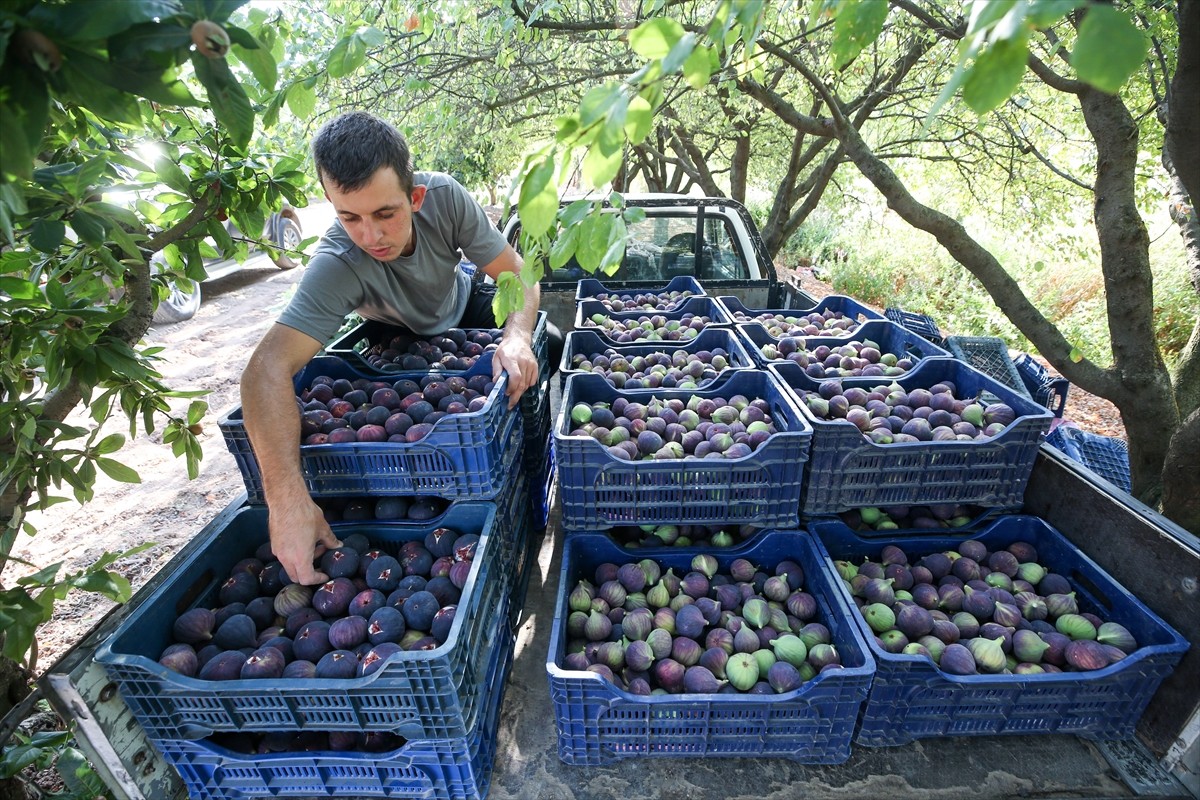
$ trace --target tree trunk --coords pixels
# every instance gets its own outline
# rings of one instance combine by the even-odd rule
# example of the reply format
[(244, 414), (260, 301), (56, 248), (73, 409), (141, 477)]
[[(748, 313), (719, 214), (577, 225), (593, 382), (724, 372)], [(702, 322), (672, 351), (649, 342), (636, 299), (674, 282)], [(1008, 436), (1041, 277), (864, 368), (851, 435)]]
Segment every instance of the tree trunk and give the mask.
[(1192, 533), (1200, 536), (1200, 492), (1195, 491), (1195, 476), (1200, 474), (1200, 409), (1196, 409), (1187, 418), (1171, 440), (1164, 464), (1162, 506), (1164, 515)]
[(1154, 321), (1153, 280), (1149, 256), (1149, 237), (1139, 212), (1135, 192), (1138, 146), (1137, 125), (1120, 97), (1087, 87), (1078, 93), (1086, 124), (1097, 146), (1097, 159), (1093, 215), (1098, 236), (1114, 365), (1128, 401), (1118, 403), (1128, 436), (1133, 494), (1153, 505), (1159, 496), (1167, 448), (1180, 419), (1170, 378), (1157, 343)]
[(0, 800), (39, 800), (42, 796), (41, 792), (26, 782), (19, 775), (6, 780), (0, 780)]

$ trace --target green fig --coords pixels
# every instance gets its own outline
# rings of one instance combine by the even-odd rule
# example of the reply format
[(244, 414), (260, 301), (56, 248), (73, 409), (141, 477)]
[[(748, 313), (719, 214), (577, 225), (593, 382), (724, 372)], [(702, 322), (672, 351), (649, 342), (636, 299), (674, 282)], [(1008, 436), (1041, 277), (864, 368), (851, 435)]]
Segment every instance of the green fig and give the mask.
[(1131, 632), (1119, 623), (1113, 622), (1103, 622), (1097, 630), (1096, 640), (1101, 643), (1114, 646), (1127, 654), (1131, 653), (1137, 649), (1137, 643)]
[(1097, 636), (1097, 629), (1089, 620), (1078, 614), (1064, 614), (1055, 621), (1055, 626), (1057, 630), (1074, 640), (1095, 640)]
[(977, 637), (967, 641), (967, 647), (974, 658), (978, 671), (988, 673), (999, 673), (1006, 668), (1006, 657), (1002, 647), (1003, 637), (998, 637), (994, 639), (989, 639), (982, 637)]
[(774, 639), (770, 643), (777, 658), (798, 667), (806, 661), (808, 649), (799, 637), (791, 634), (787, 634)]
[(730, 656), (726, 664), (726, 677), (730, 684), (740, 691), (748, 691), (758, 680), (760, 674), (758, 661), (752, 654), (739, 652)]
[(890, 607), (881, 603), (874, 603), (863, 607), (862, 613), (871, 629), (877, 633), (882, 633), (890, 629), (894, 628), (896, 620), (895, 615)]

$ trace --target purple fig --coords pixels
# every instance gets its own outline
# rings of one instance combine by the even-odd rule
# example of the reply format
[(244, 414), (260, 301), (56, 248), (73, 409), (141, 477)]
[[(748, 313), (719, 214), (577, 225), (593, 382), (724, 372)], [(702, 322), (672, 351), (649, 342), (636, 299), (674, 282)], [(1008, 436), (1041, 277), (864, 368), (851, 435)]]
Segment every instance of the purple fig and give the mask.
[(196, 675), (200, 680), (215, 681), (238, 680), (241, 675), (241, 668), (247, 656), (238, 650), (225, 650), (214, 656), (203, 664)]
[(1050, 647), (1037, 633), (1031, 630), (1017, 630), (1012, 637), (1012, 648), (1013, 654), (1019, 661), (1036, 664), (1041, 662), (1044, 652)]
[(368, 620), (360, 616), (351, 615), (337, 619), (331, 623), (328, 633), (329, 643), (334, 650), (352, 650), (367, 640)]
[(1019, 609), (1014, 605), (1001, 602), (996, 602), (992, 614), (992, 620), (1000, 625), (1012, 628), (1016, 628), (1024, 619)]
[(625, 647), (619, 642), (611, 641), (601, 643), (596, 654), (596, 661), (607, 666), (615, 672), (621, 671), (626, 666), (625, 651)]
[(689, 604), (680, 609), (675, 615), (675, 628), (677, 635), (697, 639), (702, 635), (707, 623), (702, 611), (695, 604)]
[(946, 646), (939, 661), (939, 668), (944, 672), (954, 675), (972, 675), (978, 672), (975, 659), (971, 652), (965, 645), (956, 643)]
[(656, 661), (651, 668), (651, 673), (657, 685), (671, 694), (677, 694), (682, 692), (684, 687), (684, 680), (686, 669), (682, 664), (668, 657)]
[(310, 679), (316, 677), (315, 669), (316, 665), (310, 661), (302, 660), (295, 660), (288, 663), (285, 667), (281, 676), (286, 679)]
[(310, 606), (313, 595), (312, 587), (292, 583), (284, 587), (275, 595), (274, 607), (277, 614), (282, 617), (286, 618), (295, 612), (305, 607)]
[(646, 575), (645, 571), (637, 564), (623, 564), (618, 570), (617, 575), (617, 579), (625, 589), (627, 593), (639, 592), (643, 591), (647, 584)]
[(686, 668), (683, 681), (684, 692), (691, 693), (708, 694), (717, 693), (725, 681), (718, 680), (708, 668), (697, 664)]
[(639, 671), (649, 670), (655, 659), (652, 649), (646, 641), (637, 640), (629, 643), (624, 652), (624, 662), (630, 668)]
[(841, 665), (841, 658), (835, 646), (829, 643), (818, 643), (810, 647), (808, 653), (806, 660), (812, 667), (819, 671), (830, 665)]
[(693, 639), (682, 636), (677, 636), (673, 639), (670, 657), (686, 667), (691, 666), (698, 663), (703, 650), (700, 644)]
[(1044, 596), (1048, 596), (1052, 594), (1067, 594), (1072, 593), (1073, 589), (1067, 579), (1058, 573), (1048, 572), (1036, 585), (1038, 592)]
[(216, 626), (216, 616), (211, 610), (204, 608), (194, 608), (185, 612), (176, 619), (173, 626), (173, 631), (175, 639), (180, 642), (191, 645), (202, 646), (210, 641)]
[(963, 637), (960, 629), (953, 621), (942, 619), (933, 619), (930, 634), (945, 644), (951, 644), (960, 641)]
[(195, 677), (199, 669), (199, 664), (196, 652), (191, 645), (181, 643), (168, 646), (160, 656), (158, 663), (174, 671), (187, 677)]
[(776, 693), (785, 693), (793, 691), (800, 687), (803, 681), (797, 668), (788, 662), (782, 661), (777, 661), (767, 669), (767, 681)]
[(285, 660), (281, 652), (273, 647), (264, 647), (257, 650), (244, 661), (239, 674), (241, 679), (270, 679), (282, 677), (285, 666)]
[(895, 627), (900, 631), (910, 640), (915, 640), (931, 632), (933, 628), (934, 620), (929, 611), (915, 604), (904, 604), (895, 614)]
[(1102, 669), (1108, 666), (1110, 662), (1102, 644), (1088, 639), (1076, 639), (1067, 644), (1064, 650), (1064, 657), (1067, 663), (1076, 669), (1088, 671)]
[(216, 631), (213, 637), (213, 642), (224, 649), (231, 650), (247, 647), (253, 648), (257, 643), (257, 629), (252, 619), (247, 614), (237, 614), (224, 621)]
[(968, 612), (981, 621), (991, 619), (995, 605), (995, 601), (989, 592), (977, 590), (968, 585), (964, 587), (963, 592), (962, 610)]
[(818, 622), (810, 622), (801, 628), (796, 634), (804, 643), (807, 648), (811, 651), (814, 646), (818, 644), (830, 644), (832, 641), (831, 633), (827, 626)]
[(645, 640), (650, 647), (655, 658), (661, 660), (669, 657), (671, 653), (674, 636), (668, 631), (661, 628), (654, 628), (647, 636)]

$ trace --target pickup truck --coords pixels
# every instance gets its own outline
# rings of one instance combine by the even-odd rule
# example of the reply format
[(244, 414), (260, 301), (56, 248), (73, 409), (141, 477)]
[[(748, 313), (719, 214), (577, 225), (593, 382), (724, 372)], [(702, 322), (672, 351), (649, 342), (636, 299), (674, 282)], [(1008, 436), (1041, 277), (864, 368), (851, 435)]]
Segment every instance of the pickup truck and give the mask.
[[(517, 630), (516, 656), (501, 710), (489, 797), (493, 800), (602, 800), (606, 798), (792, 798), (1065, 797), (1200, 797), (1200, 540), (1049, 445), (1041, 445), (1025, 495), (1023, 512), (1042, 517), (1192, 644), (1169, 678), (1163, 681), (1140, 720), (1135, 739), (1097, 742), (1065, 734), (927, 738), (900, 747), (853, 747), (845, 764), (815, 765), (780, 759), (690, 757), (623, 760), (605, 767), (573, 767), (560, 760), (545, 666), (563, 549), (560, 506), (552, 504)], [(817, 301), (778, 277), (749, 215), (741, 205), (723, 198), (630, 198), (647, 209), (647, 221), (633, 231), (637, 239), (611, 288), (640, 288), (684, 273), (696, 276), (711, 295), (736, 295), (750, 308), (808, 308)], [(75, 720), (78, 740), (116, 797), (173, 800), (187, 796), (177, 774), (157, 755), (93, 654), (98, 646), (196, 546), (193, 540), (124, 607), (116, 609), (39, 680), (41, 691), (64, 718)], [(542, 305), (564, 330), (572, 329), (578, 275), (569, 266), (545, 277)], [(208, 527), (220, 526), (247, 501), (244, 494), (214, 516)], [(287, 775), (281, 772), (271, 795), (289, 796)], [(552, 407), (562, 403), (557, 381), (552, 381)], [(510, 241), (518, 241), (515, 220), (504, 228)], [(237, 786), (236, 776), (226, 776), (225, 786)]]

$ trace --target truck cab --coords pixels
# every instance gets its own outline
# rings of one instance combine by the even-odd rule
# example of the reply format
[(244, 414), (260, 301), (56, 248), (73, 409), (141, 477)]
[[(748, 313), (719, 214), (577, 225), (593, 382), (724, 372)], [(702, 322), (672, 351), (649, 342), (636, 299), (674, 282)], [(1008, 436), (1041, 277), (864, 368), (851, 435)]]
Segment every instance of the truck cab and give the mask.
[[(624, 196), (626, 206), (643, 209), (646, 219), (628, 225), (629, 238), (623, 260), (614, 275), (589, 274), (573, 259), (558, 269), (547, 269), (541, 283), (541, 302), (551, 321), (564, 330), (571, 329), (575, 311), (575, 295), (580, 278), (594, 277), (607, 287), (635, 289), (654, 285), (663, 287), (676, 277), (689, 276), (701, 281), (710, 295), (735, 295), (748, 307), (792, 308), (811, 307), (816, 301), (797, 289), (780, 282), (776, 268), (747, 209), (739, 202), (725, 198), (695, 197), (667, 194), (632, 194)], [(520, 253), (520, 222), (514, 210), (502, 227), (506, 240)]]

